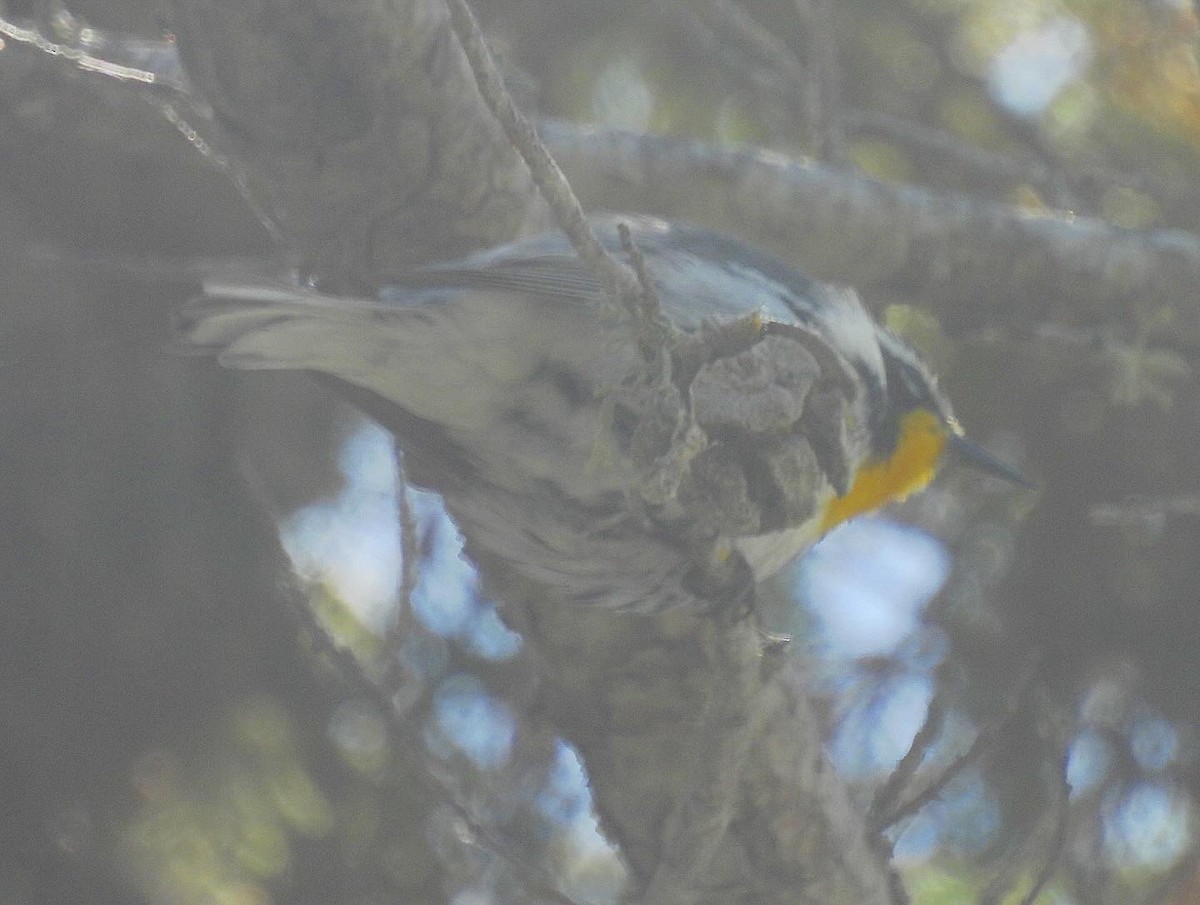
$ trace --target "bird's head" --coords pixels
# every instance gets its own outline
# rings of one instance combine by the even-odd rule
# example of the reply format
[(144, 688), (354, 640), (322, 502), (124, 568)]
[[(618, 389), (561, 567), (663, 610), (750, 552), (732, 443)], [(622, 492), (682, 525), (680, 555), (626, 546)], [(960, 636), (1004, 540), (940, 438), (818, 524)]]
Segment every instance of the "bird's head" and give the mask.
[(1021, 486), (1033, 486), (1023, 475), (965, 436), (934, 376), (911, 348), (887, 330), (877, 330), (883, 366), (882, 374), (866, 374), (870, 422), (870, 451), (857, 470), (846, 493), (833, 499), (822, 514), (821, 533), (855, 516), (903, 499), (928, 485), (942, 465), (951, 460)]

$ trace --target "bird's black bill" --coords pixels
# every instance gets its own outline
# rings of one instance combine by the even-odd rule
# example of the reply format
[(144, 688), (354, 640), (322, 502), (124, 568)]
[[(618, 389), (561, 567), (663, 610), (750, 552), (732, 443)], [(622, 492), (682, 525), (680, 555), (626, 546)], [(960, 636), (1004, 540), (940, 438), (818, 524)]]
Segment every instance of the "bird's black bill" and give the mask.
[(961, 435), (951, 434), (947, 442), (947, 447), (958, 462), (970, 468), (999, 478), (1026, 489), (1033, 489), (1036, 485), (1015, 468), (999, 459), (982, 447)]

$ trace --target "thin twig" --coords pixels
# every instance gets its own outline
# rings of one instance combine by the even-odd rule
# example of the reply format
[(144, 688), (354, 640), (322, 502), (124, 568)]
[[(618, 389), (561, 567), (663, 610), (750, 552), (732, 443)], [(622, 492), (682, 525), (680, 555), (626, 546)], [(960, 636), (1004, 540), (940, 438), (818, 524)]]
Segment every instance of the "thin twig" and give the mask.
[(623, 249), (628, 257), (639, 282), (640, 290), (637, 297), (628, 300), (628, 304), (634, 317), (636, 326), (635, 335), (641, 354), (647, 362), (658, 361), (665, 367), (669, 367), (666, 350), (675, 344), (673, 334), (674, 329), (662, 315), (659, 298), (650, 276), (644, 256), (634, 240), (628, 225), (622, 221), (617, 224), (618, 235)]
[(1200, 901), (1200, 850), (1194, 849), (1184, 857), (1153, 886), (1141, 900), (1139, 905), (1166, 905), (1166, 903), (1186, 903)]
[(876, 815), (875, 820), (868, 824), (869, 831), (880, 832), (919, 810), (938, 797), (948, 784), (966, 768), (981, 756), (991, 742), (1019, 711), (1032, 687), (1038, 671), (1041, 656), (1035, 656), (1023, 673), (1017, 684), (1016, 689), (1002, 713), (981, 730), (968, 748), (941, 771), (922, 790), (906, 801), (899, 804), (886, 813)]
[(26, 45), (48, 56), (58, 58), (84, 71), (91, 72), (116, 80), (165, 87), (182, 93), (188, 90), (173, 42), (168, 39), (148, 39), (119, 35), (90, 27), (74, 17), (63, 7), (56, 11), (62, 34), (58, 41), (47, 37), (36, 24), (18, 22), (0, 18), (0, 36), (18, 44)]
[(1003, 900), (1007, 900), (1022, 877), (1026, 866), (1023, 860), (1031, 844), (1031, 834), (1024, 837), (1012, 840), (1006, 845), (1003, 854), (994, 859), (999, 862), (999, 867), (979, 893), (975, 905), (998, 905)]
[(555, 878), (547, 871), (532, 864), (492, 829), (482, 824), (462, 802), (463, 795), (455, 789), (452, 776), (442, 768), (431, 766), (428, 771), (447, 795), (448, 803), (474, 841), (489, 854), (502, 859), (520, 871), (522, 885), (530, 900), (544, 899), (557, 905), (580, 905), (557, 888)]
[(1057, 780), (1053, 815), (1054, 829), (1042, 866), (1034, 880), (1030, 889), (1021, 901), (1021, 905), (1033, 905), (1041, 891), (1053, 876), (1061, 859), (1067, 842), (1068, 828), (1070, 784), (1067, 778), (1068, 752), (1066, 747), (1065, 732), (1060, 732), (1061, 754), (1059, 768), (1056, 775)]
[(617, 228), (620, 241), (623, 249), (629, 257), (632, 266), (640, 284), (641, 295), (649, 304), (658, 305), (657, 293), (651, 281), (643, 254), (636, 244), (627, 223), (622, 221), (618, 223)]
[(939, 695), (935, 693), (929, 703), (926, 716), (905, 754), (876, 793), (868, 810), (867, 823), (872, 826), (877, 825), (882, 816), (893, 809), (900, 796), (908, 787), (913, 777), (944, 725), (945, 709)]
[(729, 0), (706, 0), (701, 7), (725, 34), (750, 51), (790, 87), (803, 81), (806, 74), (803, 66), (785, 42), (759, 23), (740, 5)]
[(417, 525), (410, 503), (408, 482), (403, 451), (397, 440), (393, 445), (394, 474), (397, 499), (397, 517), (400, 527), (400, 538), (402, 562), (398, 597), (400, 610), (392, 628), (393, 634), (404, 633), (405, 621), (412, 618), (412, 595), (417, 584), (419, 560)]
[(794, 0), (794, 5), (807, 30), (807, 69), (804, 90), (810, 121), (809, 128), (817, 156), (836, 162), (843, 162), (845, 157), (845, 138), (841, 123), (840, 75), (837, 48), (829, 0)]
[(210, 116), (206, 103), (196, 95), (189, 83), (173, 38), (150, 39), (101, 30), (88, 25), (58, 4), (51, 4), (52, 8), (47, 14), (48, 26), (56, 31), (58, 40), (49, 39), (38, 24), (18, 23), (0, 17), (0, 46), (5, 38), (112, 81), (152, 89), (139, 91), (138, 96), (150, 104), (210, 163), (227, 177), (270, 236), (277, 249), (288, 246), (276, 217), (266, 209), (249, 185), (244, 169), (237, 161), (219, 150), (192, 124), (192, 120), (204, 120)]
[[(288, 249), (289, 243), (278, 218), (264, 205), (257, 192), (252, 189), (245, 169), (237, 158), (221, 151), (212, 144), (180, 109), (176, 103), (163, 99), (155, 104), (161, 115), (183, 136), (200, 155), (227, 178), (247, 206), (270, 237), (276, 249)], [(186, 98), (187, 106), (193, 113), (197, 109), (193, 98)]]
[(419, 697), (424, 684), (418, 672), (412, 668), (405, 652), (415, 629), (412, 606), (412, 595), (418, 579), (419, 558), (417, 526), (409, 501), (407, 476), (404, 464), (404, 455), (398, 441), (393, 440), (392, 454), (395, 494), (395, 516), (399, 531), (400, 572), (397, 593), (396, 611), (386, 634), (382, 653), (385, 663), (384, 674), (381, 681), (396, 709), (405, 709)]
[[(297, 626), (311, 639), (314, 649), (326, 657), (344, 682), (357, 693), (372, 701), (383, 715), (393, 742), (410, 746), (415, 751), (420, 751), (423, 744), (419, 725), (397, 710), (391, 690), (370, 676), (356, 656), (347, 648), (340, 645), (316, 615), (306, 597), (293, 583), (288, 582), (282, 590)], [(557, 889), (554, 878), (544, 870), (531, 864), (505, 844), (496, 833), (475, 817), (463, 802), (461, 794), (448, 774), (426, 762), (425, 772), (445, 795), (447, 802), (463, 822), (473, 837), (483, 841), (494, 854), (509, 863), (519, 874), (527, 892), (561, 905), (579, 905)]]
[[(1054, 744), (1060, 755), (1054, 791), (1054, 798), (1049, 807), (1040, 813), (1035, 829), (1009, 846), (994, 877), (989, 881), (978, 897), (978, 905), (996, 905), (1000, 902), (1011, 900), (1019, 884), (1024, 881), (1030, 870), (1030, 863), (1040, 856), (1041, 864), (1030, 887), (1021, 900), (1020, 905), (1032, 905), (1061, 864), (1066, 845), (1070, 812), (1069, 785), (1066, 776), (1068, 753), (1068, 728), (1066, 719), (1060, 717), (1055, 721), (1057, 725)], [(1048, 818), (1052, 828), (1048, 842), (1043, 855), (1040, 842)]]
[(452, 27), (466, 55), (482, 97), (510, 141), (525, 161), (540, 192), (576, 251), (601, 283), (609, 297), (624, 304), (640, 297), (640, 286), (635, 273), (608, 253), (595, 235), (564, 175), (527, 118), (517, 109), (489, 52), (477, 20), (465, 0), (446, 0), (450, 11)]
[(807, 83), (803, 65), (787, 45), (753, 19), (737, 5), (726, 0), (706, 0), (700, 4), (684, 0), (663, 0), (657, 4), (671, 34), (686, 41), (693, 51), (712, 59), (751, 90), (764, 110), (764, 124), (770, 138), (784, 142), (794, 139), (792, 127), (797, 121), (805, 128), (809, 118), (804, 87)]
[[(292, 585), (285, 590), (290, 609), (299, 624), (311, 639), (314, 647), (328, 658), (344, 682), (374, 702), (384, 715), (393, 740), (418, 747), (422, 744), (420, 732), (394, 705), (391, 691), (371, 678), (353, 653), (339, 644), (315, 615), (303, 594)], [(560, 905), (579, 905), (558, 890), (553, 877), (518, 855), (491, 830), (475, 817), (463, 802), (461, 794), (443, 771), (426, 764), (426, 772), (446, 796), (447, 801), (473, 836), (484, 842), (495, 855), (502, 858), (516, 869), (529, 893), (545, 898)]]
[[(412, 719), (398, 708), (393, 690), (382, 680), (373, 677), (351, 650), (341, 645), (314, 611), (308, 597), (294, 579), (289, 578), (280, 582), (278, 587), (293, 621), (293, 629), (309, 639), (314, 651), (327, 659), (340, 679), (357, 695), (371, 701), (383, 717), (390, 743), (402, 745), (414, 753), (423, 751), (424, 743), (421, 722)], [(578, 905), (557, 889), (554, 878), (546, 871), (529, 863), (501, 841), (497, 835), (474, 816), (462, 800), (462, 795), (446, 772), (423, 760), (424, 770), (473, 835), (484, 842), (517, 870), (529, 893), (545, 898), (559, 905)], [(280, 523), (282, 515), (255, 469), (243, 467), (241, 476), (251, 497), (266, 516), (272, 531)], [(292, 575), (281, 548), (275, 547), (280, 558), (279, 569), (283, 575)]]
[[(1037, 876), (1033, 878), (1033, 885), (1021, 901), (1021, 905), (1033, 905), (1042, 889), (1054, 874), (1062, 855), (1063, 847), (1067, 845), (1067, 822), (1069, 795), (1070, 790), (1064, 773), (1067, 769), (1065, 761), (1060, 775), (1063, 780), (1058, 785), (1058, 791), (1055, 798), (1054, 835), (1050, 840), (1050, 848), (1046, 853), (1045, 860)], [(1062, 760), (1066, 761), (1066, 754)]]
[(987, 151), (943, 130), (877, 111), (856, 109), (843, 111), (839, 118), (845, 130), (859, 135), (875, 134), (903, 144), (928, 157), (932, 155), (951, 162), (977, 179), (993, 185), (1030, 184), (1054, 206), (1079, 210), (1095, 210), (1097, 200), (1107, 189), (1127, 189), (1148, 195), (1164, 209), (1196, 208), (1200, 195), (1193, 186), (1148, 174), (1122, 172), (1099, 164), (1073, 161), (1068, 165), (1059, 160), (1048, 163), (1029, 153), (1017, 155)]
[(825, 0), (795, 0), (795, 6), (808, 34), (807, 60), (802, 61), (787, 43), (752, 17), (740, 4), (729, 0), (704, 0), (700, 4), (674, 3), (668, 6), (678, 22), (697, 42), (712, 48), (769, 103), (779, 105), (798, 121), (812, 153), (819, 157), (840, 160), (844, 143), (838, 115), (838, 83), (836, 45)]
[(1058, 204), (1065, 206), (1076, 199), (1063, 177), (1037, 159), (1030, 156), (1018, 158), (1011, 155), (992, 152), (973, 145), (948, 132), (878, 111), (855, 109), (841, 113), (840, 121), (844, 129), (857, 135), (877, 135), (905, 145), (924, 158), (935, 158), (946, 161), (991, 184), (999, 182), (1005, 185), (1028, 183)]

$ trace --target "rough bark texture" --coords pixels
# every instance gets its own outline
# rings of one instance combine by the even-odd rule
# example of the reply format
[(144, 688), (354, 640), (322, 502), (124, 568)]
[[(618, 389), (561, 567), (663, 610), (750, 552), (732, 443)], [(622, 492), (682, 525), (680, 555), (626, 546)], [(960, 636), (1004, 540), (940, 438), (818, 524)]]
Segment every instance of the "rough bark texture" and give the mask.
[(524, 604), (543, 665), (543, 705), (553, 721), (585, 754), (604, 830), (621, 847), (634, 881), (629, 894), (653, 902), (888, 903), (886, 867), (868, 845), (861, 819), (828, 761), (803, 681), (774, 653), (764, 652), (761, 632), (747, 621), (725, 626), (711, 619), (672, 614), (655, 619), (590, 612), (556, 606), (534, 588), (507, 581), (512, 574), (502, 568), (489, 571), (504, 599)]
[(187, 75), (201, 97), (211, 105), (224, 147), (243, 170), (249, 192), (275, 220), (306, 269), (331, 288), (362, 286), (371, 274), (434, 258), (442, 259), (525, 232), (539, 215), (528, 173), (483, 106), (441, 4), (361, 0), (321, 2), (258, 2), (173, 4), (171, 23), (177, 33)]

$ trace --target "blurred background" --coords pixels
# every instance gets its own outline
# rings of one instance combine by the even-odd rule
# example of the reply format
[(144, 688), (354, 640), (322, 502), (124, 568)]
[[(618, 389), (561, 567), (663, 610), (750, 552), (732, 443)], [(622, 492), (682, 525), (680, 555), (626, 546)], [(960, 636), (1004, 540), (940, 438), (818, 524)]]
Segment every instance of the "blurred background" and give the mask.
[[(295, 375), (238, 377), (166, 351), (171, 310), (190, 296), (205, 262), (267, 253), (268, 237), (233, 187), (151, 103), (0, 37), (0, 811), (0, 902), (295, 903), (307, 902), (530, 901), (530, 877), (549, 876), (575, 902), (616, 902), (625, 868), (598, 826), (579, 754), (530, 716), (536, 694), (529, 650), (486, 597), (436, 496), (405, 485), (388, 435)], [(930, 357), (972, 435), (1037, 479), (1039, 491), (1023, 494), (971, 475), (948, 473), (920, 499), (840, 529), (778, 579), (766, 614), (818, 690), (832, 758), (865, 804), (926, 726), (929, 776), (985, 740), (936, 798), (892, 827), (897, 859), (915, 902), (1020, 901), (1051, 855), (1057, 867), (1037, 902), (1196, 902), (1200, 608), (1200, 395), (1195, 392), (1196, 337), (1176, 310), (1100, 312), (1067, 331), (1027, 316), (959, 319), (927, 310), (900, 280), (859, 287), (878, 313)], [(739, 4), (492, 0), (478, 10), (520, 103), (542, 115), (806, 154), (871, 177), (1040, 211), (1063, 210), (1133, 230), (1200, 230), (1200, 19), (1183, 0), (804, 0)], [(370, 667), (380, 651), (400, 650), (402, 733), (370, 690), (354, 685), (316, 625)], [(158, 39), (170, 29), (153, 2), (80, 2), (69, 10), (100, 29)], [(52, 4), (0, 3), (7, 21), (52, 21)], [(810, 92), (783, 91), (767, 59), (801, 70)], [(293, 581), (304, 613), (277, 606), (281, 581)], [(416, 527), (415, 545), (401, 542), (404, 518)]]

